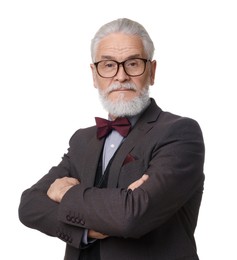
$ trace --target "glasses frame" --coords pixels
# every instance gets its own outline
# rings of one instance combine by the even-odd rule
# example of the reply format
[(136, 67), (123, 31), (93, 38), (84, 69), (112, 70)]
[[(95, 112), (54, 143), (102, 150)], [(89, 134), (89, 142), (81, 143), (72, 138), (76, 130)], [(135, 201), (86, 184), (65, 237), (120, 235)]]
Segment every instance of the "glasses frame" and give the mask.
[[(115, 60), (101, 60), (97, 62), (93, 63), (95, 65), (96, 69), (97, 72), (100, 77), (105, 78), (112, 78), (116, 76), (119, 70), (121, 64), (122, 66), (124, 71), (128, 76), (133, 77), (137, 77), (142, 75), (142, 73), (143, 75), (146, 69), (146, 66), (147, 62), (151, 62), (151, 60), (142, 58), (131, 58), (126, 60), (125, 60), (121, 62), (119, 62)], [(134, 60), (135, 59), (142, 60), (144, 63), (144, 68), (143, 72), (137, 75), (131, 75), (128, 73), (127, 72), (124, 65), (126, 62), (130, 60)], [(103, 76), (99, 73), (98, 66), (100, 62), (104, 62), (105, 61), (112, 61), (116, 63), (117, 65), (117, 70), (115, 74), (114, 75), (114, 76), (107, 77)]]

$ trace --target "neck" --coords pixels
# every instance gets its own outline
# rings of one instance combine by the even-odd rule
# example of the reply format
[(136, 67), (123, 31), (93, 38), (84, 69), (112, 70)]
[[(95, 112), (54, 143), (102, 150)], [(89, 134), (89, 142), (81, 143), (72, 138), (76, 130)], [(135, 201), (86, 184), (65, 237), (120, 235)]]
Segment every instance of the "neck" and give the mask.
[(109, 113), (108, 118), (112, 121), (116, 120), (117, 117), (118, 119), (118, 116), (115, 116), (110, 114)]

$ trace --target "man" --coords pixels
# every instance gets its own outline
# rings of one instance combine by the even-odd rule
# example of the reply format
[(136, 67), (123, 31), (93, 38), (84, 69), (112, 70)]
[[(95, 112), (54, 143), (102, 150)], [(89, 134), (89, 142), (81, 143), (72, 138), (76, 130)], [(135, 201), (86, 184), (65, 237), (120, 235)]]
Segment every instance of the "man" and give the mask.
[(103, 106), (108, 112), (108, 123), (104, 119), (96, 118), (97, 125), (84, 129), (80, 129), (71, 137), (69, 149), (58, 166), (51, 169), (45, 176), (29, 189), (23, 192), (19, 209), (19, 216), (22, 223), (29, 227), (59, 238), (66, 242), (65, 260), (87, 259), (116, 260), (149, 260), (198, 259), (194, 236), (203, 189), (204, 177), (203, 171), (204, 157), (204, 144), (201, 130), (197, 122), (191, 119), (178, 116), (161, 110), (149, 95), (149, 86), (154, 84), (156, 65), (156, 61), (152, 60), (154, 51), (153, 43), (143, 26), (128, 19), (118, 19), (102, 26), (92, 40), (91, 49), (93, 63), (91, 67), (94, 85), (98, 90)]

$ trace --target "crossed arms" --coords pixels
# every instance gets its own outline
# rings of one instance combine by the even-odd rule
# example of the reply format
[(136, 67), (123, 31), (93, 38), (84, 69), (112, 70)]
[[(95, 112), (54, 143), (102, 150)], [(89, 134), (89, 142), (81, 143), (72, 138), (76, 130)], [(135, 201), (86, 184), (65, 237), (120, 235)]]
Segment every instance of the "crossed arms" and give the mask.
[[(64, 178), (59, 178), (54, 181), (50, 186), (47, 192), (48, 197), (52, 200), (58, 203), (60, 203), (63, 197), (69, 189), (71, 189), (73, 186), (81, 184), (80, 183), (78, 179), (70, 177), (62, 177)], [(146, 173), (141, 178), (129, 185), (128, 189), (129, 189), (133, 191), (134, 190), (143, 184), (149, 177)], [(91, 229), (88, 232), (88, 237), (94, 239), (103, 239), (107, 237), (109, 236), (95, 231)]]

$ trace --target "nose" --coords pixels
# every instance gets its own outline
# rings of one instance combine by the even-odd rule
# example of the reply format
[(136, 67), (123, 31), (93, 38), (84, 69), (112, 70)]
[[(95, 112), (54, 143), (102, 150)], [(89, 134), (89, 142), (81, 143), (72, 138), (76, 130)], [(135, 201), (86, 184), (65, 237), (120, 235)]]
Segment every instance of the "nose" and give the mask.
[(120, 82), (125, 82), (123, 81), (129, 80), (130, 76), (129, 78), (129, 74), (128, 76), (127, 73), (126, 73), (122, 64), (120, 64), (118, 70), (117, 74), (115, 76), (115, 80), (119, 81)]

